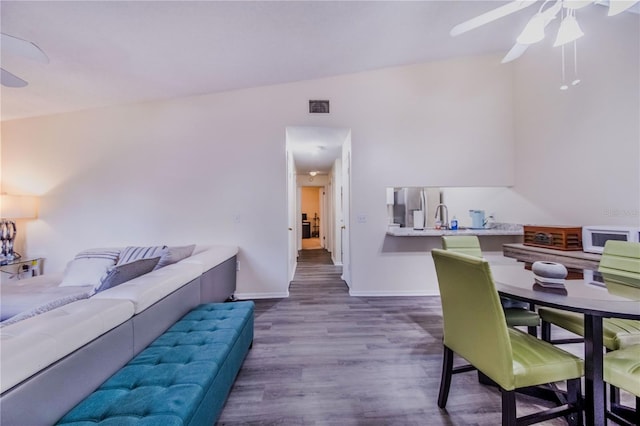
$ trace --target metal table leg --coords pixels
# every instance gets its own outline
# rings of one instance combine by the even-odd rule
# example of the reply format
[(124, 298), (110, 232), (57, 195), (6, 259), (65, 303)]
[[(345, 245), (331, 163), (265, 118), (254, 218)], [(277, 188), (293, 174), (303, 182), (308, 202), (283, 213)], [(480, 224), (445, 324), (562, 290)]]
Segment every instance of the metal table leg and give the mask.
[(605, 415), (605, 388), (603, 378), (603, 342), (602, 317), (594, 315), (585, 314), (584, 319), (585, 337), (584, 341), (585, 355), (585, 412), (586, 424), (590, 426), (601, 426), (606, 424)]

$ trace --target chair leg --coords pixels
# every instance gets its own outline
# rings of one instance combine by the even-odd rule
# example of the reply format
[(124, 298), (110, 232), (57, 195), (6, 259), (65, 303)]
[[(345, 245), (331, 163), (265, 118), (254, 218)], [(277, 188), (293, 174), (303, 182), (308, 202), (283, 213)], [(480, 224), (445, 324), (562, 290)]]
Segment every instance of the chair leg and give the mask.
[(551, 341), (551, 323), (543, 320), (541, 322), (541, 336), (542, 340), (549, 342)]
[[(537, 337), (537, 326), (527, 326), (528, 334), (529, 334), (535, 337)], [(529, 309), (530, 311), (535, 312), (535, 304), (533, 303), (529, 303)]]
[(438, 401), (438, 406), (441, 408), (445, 408), (448, 398), (450, 388), (453, 366), (453, 362), (454, 354), (452, 350), (447, 347), (443, 345), (444, 349), (443, 356), (442, 372), (439, 392)]
[(613, 410), (616, 406), (620, 405), (620, 393), (619, 389), (612, 385), (609, 386), (610, 405)]
[(567, 417), (567, 421), (570, 426), (583, 426), (582, 396), (581, 387), (581, 379), (574, 379), (570, 380), (567, 380), (567, 403), (576, 408), (576, 412), (572, 413)]
[(516, 391), (507, 391), (501, 388), (502, 404), (502, 426), (516, 426), (517, 422), (516, 413)]

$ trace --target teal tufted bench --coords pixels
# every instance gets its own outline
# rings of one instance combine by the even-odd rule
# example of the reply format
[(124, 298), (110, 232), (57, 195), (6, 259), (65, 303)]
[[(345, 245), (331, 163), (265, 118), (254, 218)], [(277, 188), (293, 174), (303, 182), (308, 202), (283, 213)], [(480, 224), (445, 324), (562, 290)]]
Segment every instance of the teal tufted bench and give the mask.
[(182, 318), (60, 420), (58, 425), (79, 426), (176, 425), (213, 425), (220, 414), (238, 372), (253, 342), (253, 301), (206, 304), (197, 307)]

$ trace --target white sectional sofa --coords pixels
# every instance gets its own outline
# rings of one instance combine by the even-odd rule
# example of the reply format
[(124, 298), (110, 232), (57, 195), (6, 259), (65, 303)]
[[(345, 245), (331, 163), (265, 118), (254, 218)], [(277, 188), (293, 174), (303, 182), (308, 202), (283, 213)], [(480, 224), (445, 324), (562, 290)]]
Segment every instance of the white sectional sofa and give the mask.
[(197, 246), (192, 255), (178, 262), (153, 271), (82, 300), (76, 301), (41, 314), (0, 328), (0, 420), (3, 425), (49, 425), (54, 423), (191, 309), (202, 303), (223, 302), (234, 295), (236, 282), (236, 259), (238, 248), (231, 246)]

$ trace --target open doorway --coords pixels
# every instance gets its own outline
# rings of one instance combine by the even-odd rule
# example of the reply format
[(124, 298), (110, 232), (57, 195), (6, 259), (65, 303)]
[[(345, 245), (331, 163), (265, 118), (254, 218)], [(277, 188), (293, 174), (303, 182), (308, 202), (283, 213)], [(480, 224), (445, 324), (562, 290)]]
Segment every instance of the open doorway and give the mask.
[(301, 186), (301, 206), (302, 234), (301, 249), (305, 250), (316, 249), (320, 249), (324, 248), (324, 241), (326, 241), (326, 236), (320, 237), (320, 225), (326, 219), (321, 216), (321, 206), (323, 202), (324, 194), (324, 188), (317, 186)]
[(348, 218), (349, 206), (349, 182), (351, 135), (350, 129), (344, 129), (321, 127), (287, 127), (286, 132), (288, 190), (287, 195), (289, 257), (288, 266), (290, 279), (294, 277), (299, 251), (306, 249), (323, 249), (329, 252), (333, 264), (343, 266), (343, 279), (349, 284), (348, 242), (349, 238)]

